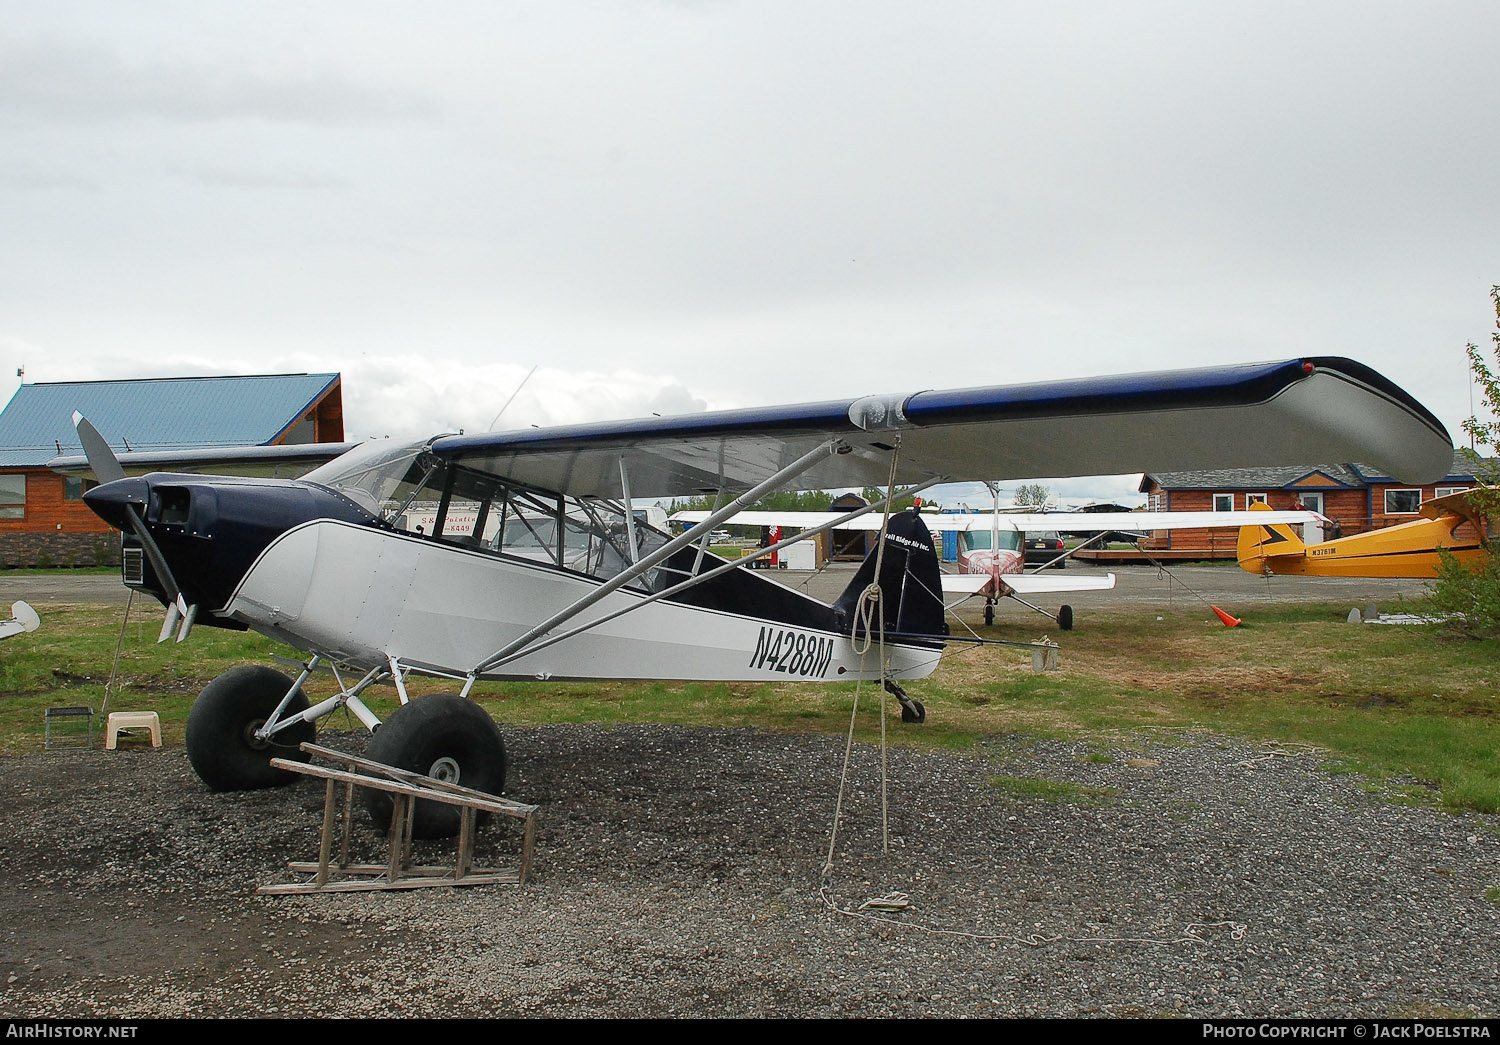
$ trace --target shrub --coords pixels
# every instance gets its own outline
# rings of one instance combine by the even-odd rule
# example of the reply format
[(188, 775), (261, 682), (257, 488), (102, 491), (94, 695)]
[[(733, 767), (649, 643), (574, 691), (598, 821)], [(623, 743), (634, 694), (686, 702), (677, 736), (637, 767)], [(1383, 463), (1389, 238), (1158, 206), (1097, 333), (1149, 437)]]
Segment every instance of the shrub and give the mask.
[[(1500, 563), (1495, 542), (1486, 538), (1487, 555), (1480, 565), (1471, 569), (1460, 564), (1453, 556), (1441, 550), (1438, 576), (1432, 587), (1432, 604), (1435, 611), (1448, 617), (1459, 630), (1476, 637), (1500, 637)], [(1500, 521), (1500, 463), (1493, 454), (1500, 453), (1500, 382), (1487, 364), (1479, 347), (1469, 342), (1467, 349), (1472, 374), (1481, 391), (1481, 402), (1492, 418), (1482, 421), (1476, 416), (1463, 421), (1463, 429), (1472, 436), (1476, 448), (1488, 448), (1492, 456), (1487, 460), (1474, 450), (1464, 450), (1471, 459), (1475, 476), (1486, 485), (1470, 492), (1469, 499), (1478, 513), (1489, 522), (1489, 531), (1492, 535)], [(1490, 289), (1497, 317), (1497, 333), (1491, 335), (1497, 364), (1500, 364), (1500, 285)]]

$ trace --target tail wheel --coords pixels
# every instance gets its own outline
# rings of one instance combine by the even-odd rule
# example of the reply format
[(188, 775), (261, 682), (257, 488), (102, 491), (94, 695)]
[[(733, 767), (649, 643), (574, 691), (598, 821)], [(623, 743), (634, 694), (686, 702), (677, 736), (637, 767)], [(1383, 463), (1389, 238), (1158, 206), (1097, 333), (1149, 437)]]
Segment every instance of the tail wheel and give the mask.
[(992, 626), (994, 621), (994, 603), (986, 603), (984, 610), (984, 624), (987, 626)]
[[(468, 699), (452, 694), (436, 694), (415, 699), (397, 709), (377, 730), (366, 751), (367, 757), (387, 765), (497, 796), (503, 790), (507, 764), (503, 739), (496, 723), (483, 708)], [(459, 807), (419, 800), (414, 807), (412, 833), (415, 838), (442, 838), (456, 835), (459, 829), (461, 813)], [(366, 788), (362, 799), (375, 824), (384, 831), (389, 828), (393, 808), (390, 794)]]
[(1060, 607), (1057, 620), (1060, 630), (1067, 631), (1073, 630), (1074, 620), (1073, 610), (1071, 606), (1065, 604)]
[[(277, 733), (267, 741), (255, 736), (294, 685), (291, 677), (264, 666), (246, 665), (229, 670), (212, 681), (195, 700), (186, 723), (186, 747), (189, 760), (200, 779), (213, 791), (252, 790), (291, 784), (298, 775), (269, 765), (272, 757), (307, 761), (308, 756), (299, 750), (300, 743), (314, 739), (315, 726), (304, 721)], [(281, 715), (285, 718), (296, 715), (310, 707), (306, 697), (299, 688)]]

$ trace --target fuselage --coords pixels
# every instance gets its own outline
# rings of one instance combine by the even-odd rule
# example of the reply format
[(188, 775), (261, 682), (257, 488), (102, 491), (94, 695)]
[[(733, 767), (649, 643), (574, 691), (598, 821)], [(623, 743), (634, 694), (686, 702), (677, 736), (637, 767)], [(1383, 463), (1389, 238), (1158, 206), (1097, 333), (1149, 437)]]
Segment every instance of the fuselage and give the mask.
[(1248, 571), (1293, 575), (1404, 578), (1436, 578), (1442, 560), (1440, 548), (1464, 566), (1476, 566), (1487, 554), (1477, 536), (1462, 537), (1457, 533), (1467, 520), (1459, 516), (1445, 515), (1435, 519), (1423, 519), (1309, 546), (1282, 538), (1276, 532), (1286, 527), (1261, 528), (1270, 531), (1270, 539), (1253, 544), (1248, 554), (1242, 550), (1239, 564)]
[(991, 582), (975, 594), (996, 598), (1007, 594), (1002, 577), (1024, 573), (1024, 553), (1021, 549), (1023, 535), (1013, 530), (977, 530), (958, 533), (958, 566), (961, 573), (988, 576)]
[[(686, 547), (549, 630), (555, 635), (614, 613), (620, 615), (549, 646), (527, 635), (541, 622), (580, 606), (647, 551), (663, 547), (670, 537), (599, 502), (580, 503), (470, 475), (443, 484), (441, 498), (430, 512), (418, 498), (430, 471), (395, 498), (386, 486), (157, 473), (105, 484), (87, 493), (88, 504), (125, 534), (125, 582), (170, 604), (174, 585), (199, 624), (253, 630), (349, 666), (368, 669), (392, 663), (436, 673), (498, 678), (674, 679), (832, 681), (880, 676), (880, 654), (857, 649), (833, 607), (750, 570), (731, 569), (683, 590), (654, 596), (725, 561)], [(936, 667), (942, 643), (909, 641), (886, 645), (887, 671), (895, 678), (922, 678)], [(130, 515), (141, 520), (169, 576), (161, 576)], [(494, 664), (490, 658), (516, 641), (524, 647)]]

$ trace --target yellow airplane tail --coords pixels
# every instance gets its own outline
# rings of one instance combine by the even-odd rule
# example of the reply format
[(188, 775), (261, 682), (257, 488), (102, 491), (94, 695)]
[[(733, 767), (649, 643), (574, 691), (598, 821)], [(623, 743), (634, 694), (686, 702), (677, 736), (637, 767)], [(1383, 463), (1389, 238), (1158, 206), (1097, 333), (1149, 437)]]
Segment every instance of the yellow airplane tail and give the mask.
[[(1240, 528), (1237, 545), (1237, 558), (1239, 566), (1248, 572), (1260, 573), (1267, 569), (1267, 559), (1283, 556), (1305, 556), (1306, 546), (1300, 537), (1290, 526), (1283, 524), (1271, 525), (1247, 526)], [(1259, 503), (1250, 506), (1252, 510), (1271, 510), (1269, 504)]]

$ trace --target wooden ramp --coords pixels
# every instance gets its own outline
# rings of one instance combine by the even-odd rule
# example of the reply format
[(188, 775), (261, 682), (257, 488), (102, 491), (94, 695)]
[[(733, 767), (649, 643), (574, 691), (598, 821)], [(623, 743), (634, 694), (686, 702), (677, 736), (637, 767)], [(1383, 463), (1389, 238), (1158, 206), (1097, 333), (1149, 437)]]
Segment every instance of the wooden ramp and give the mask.
[[(346, 767), (334, 769), (293, 760), (273, 759), (272, 766), (327, 781), (319, 858), (314, 862), (290, 862), (287, 867), (298, 878), (294, 882), (259, 886), (258, 893), (274, 895), (324, 893), (524, 883), (534, 847), (537, 806), (518, 803), (310, 743), (303, 743), (300, 750)], [(412, 839), (413, 807), (418, 799), (460, 806), (460, 827), (454, 864), (447, 866), (413, 864)], [(383, 864), (353, 863), (350, 858), (354, 791), (357, 786), (390, 793), (393, 805), (387, 861)], [(513, 870), (473, 866), (477, 821), (480, 812), (522, 820), (523, 832), (519, 863)], [(338, 855), (333, 854), (335, 834), (342, 834)]]

